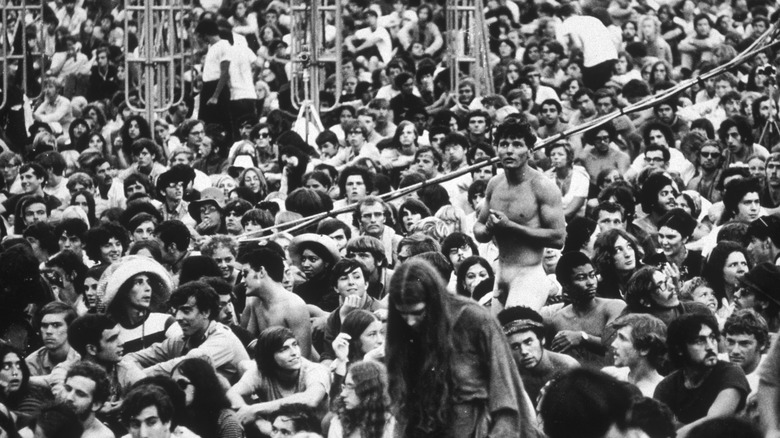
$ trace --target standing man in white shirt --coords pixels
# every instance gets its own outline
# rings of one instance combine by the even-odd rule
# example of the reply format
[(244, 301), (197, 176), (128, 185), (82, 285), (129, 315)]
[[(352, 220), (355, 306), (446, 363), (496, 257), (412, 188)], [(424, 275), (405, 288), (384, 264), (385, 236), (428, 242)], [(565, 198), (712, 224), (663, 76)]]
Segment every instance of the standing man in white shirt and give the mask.
[(561, 7), (559, 13), (563, 21), (560, 31), (568, 44), (569, 50), (576, 48), (582, 51), (584, 59), (582, 77), (584, 85), (591, 90), (596, 90), (603, 87), (612, 75), (612, 69), (617, 60), (617, 49), (610, 36), (609, 31), (600, 20), (594, 17), (580, 15), (576, 4), (566, 4)]
[(218, 26), (213, 19), (204, 19), (198, 23), (195, 32), (198, 38), (209, 47), (203, 61), (202, 78), (202, 86), (200, 94), (199, 120), (203, 121), (205, 125), (212, 124), (220, 124), (226, 133), (232, 133), (230, 118), (230, 69), (232, 50), (230, 43), (220, 37)]

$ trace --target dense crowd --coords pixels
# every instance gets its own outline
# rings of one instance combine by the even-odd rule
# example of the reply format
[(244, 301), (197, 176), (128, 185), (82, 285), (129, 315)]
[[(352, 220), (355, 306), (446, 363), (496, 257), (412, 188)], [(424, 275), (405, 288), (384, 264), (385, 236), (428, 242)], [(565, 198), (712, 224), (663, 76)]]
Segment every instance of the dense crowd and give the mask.
[[(137, 68), (146, 30), (122, 1), (56, 0), (43, 5), (41, 14), (9, 9), (4, 29), (5, 61), (0, 131), (0, 437), (202, 437), (544, 437), (780, 437), (780, 267), (780, 151), (776, 52), (769, 47), (734, 69), (708, 78), (639, 112), (624, 113), (621, 109), (724, 65), (774, 26), (780, 12), (766, 0), (610, 0), (487, 0), (483, 18), (465, 29), (446, 29), (444, 0), (348, 0), (337, 29), (332, 13), (323, 14), (323, 52), (340, 57), (341, 73), (323, 64), (327, 76), (316, 100), (324, 127), (298, 115), (294, 97), (304, 95), (291, 79), (311, 53), (290, 53), (294, 42), (312, 42), (312, 35), (294, 35), (293, 5), (281, 0), (202, 0), (187, 6), (178, 36), (193, 53), (170, 108), (149, 121), (143, 114), (145, 76)], [(454, 66), (447, 58), (476, 36), (484, 36), (488, 47), (478, 67)], [(540, 141), (608, 114), (620, 114), (607, 123), (538, 148)], [(413, 186), (421, 188), (390, 200), (381, 195)], [(456, 171), (459, 175), (433, 184), (425, 183)]]

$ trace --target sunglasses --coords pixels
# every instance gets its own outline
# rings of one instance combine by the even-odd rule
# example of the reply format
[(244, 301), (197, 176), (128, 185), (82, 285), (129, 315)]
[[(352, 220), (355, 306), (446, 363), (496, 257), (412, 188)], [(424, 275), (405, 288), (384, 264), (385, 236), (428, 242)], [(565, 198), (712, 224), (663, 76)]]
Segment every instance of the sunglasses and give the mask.
[(719, 158), (721, 155), (721, 153), (719, 152), (700, 152), (700, 155), (704, 158)]

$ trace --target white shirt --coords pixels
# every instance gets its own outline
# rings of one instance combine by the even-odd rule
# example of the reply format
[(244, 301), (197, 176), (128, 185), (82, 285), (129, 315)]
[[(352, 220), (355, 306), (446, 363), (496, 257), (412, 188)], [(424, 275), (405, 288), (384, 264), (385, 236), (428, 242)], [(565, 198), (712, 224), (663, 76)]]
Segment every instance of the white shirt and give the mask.
[(230, 79), (229, 83), (230, 87), (231, 100), (252, 99), (258, 99), (253, 80), (252, 69), (252, 64), (256, 61), (257, 57), (253, 51), (246, 46), (234, 44), (231, 48), (230, 57), (229, 75)]
[(599, 19), (589, 16), (571, 16), (564, 21), (560, 29), (562, 36), (571, 38), (578, 42), (575, 44), (581, 46), (583, 51), (584, 67), (592, 67), (604, 62), (617, 59), (617, 50), (611, 38), (608, 30)]
[(203, 63), (202, 80), (205, 82), (210, 82), (219, 80), (221, 73), (221, 62), (231, 60), (232, 47), (228, 41), (221, 39), (221, 40), (213, 44), (209, 47)]
[(378, 25), (376, 30), (372, 31), (370, 27), (357, 30), (354, 35), (355, 38), (360, 40), (377, 39), (375, 46), (379, 52), (383, 62), (388, 63), (392, 58), (392, 45), (391, 38), (388, 31), (384, 28)]

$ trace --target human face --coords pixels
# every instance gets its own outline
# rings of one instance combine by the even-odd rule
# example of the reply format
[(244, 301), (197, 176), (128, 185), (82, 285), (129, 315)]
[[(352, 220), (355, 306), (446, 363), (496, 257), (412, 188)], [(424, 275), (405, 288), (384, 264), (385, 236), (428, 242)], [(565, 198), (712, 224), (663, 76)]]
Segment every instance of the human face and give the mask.
[(556, 106), (551, 104), (542, 105), (541, 112), (541, 118), (544, 125), (548, 126), (555, 125), (557, 122), (559, 117), (559, 113)]
[(698, 36), (702, 37), (706, 37), (710, 34), (711, 27), (708, 20), (704, 19), (701, 19), (695, 23), (695, 30)]
[(770, 186), (775, 188), (780, 187), (780, 161), (768, 161), (766, 164), (765, 172), (767, 184)]
[(183, 391), (185, 396), (185, 406), (191, 406), (194, 400), (195, 392), (195, 388), (190, 379), (184, 376), (177, 368), (171, 376), (171, 377)]
[(201, 223), (207, 223), (211, 225), (220, 224), (222, 219), (222, 214), (218, 208), (218, 207), (210, 203), (200, 206)]
[(564, 168), (568, 166), (568, 159), (566, 151), (564, 147), (555, 147), (550, 150), (550, 158), (552, 166), (557, 169)]
[(641, 358), (640, 352), (635, 348), (632, 334), (633, 328), (630, 326), (624, 326), (619, 329), (616, 334), (615, 340), (612, 342), (611, 347), (614, 359), (614, 365), (617, 367), (632, 367), (636, 365)]
[(81, 195), (75, 197), (71, 205), (79, 207), (86, 213), (89, 213), (89, 205), (87, 200), (85, 196)]
[[(475, 181), (480, 180), (488, 181), (494, 176), (493, 171), (493, 166), (484, 166), (474, 171), (472, 175)], [(484, 199), (484, 195), (479, 195), (474, 198), (478, 202)]]
[(343, 229), (339, 229), (328, 235), (336, 242), (338, 250), (343, 253), (346, 246), (348, 240), (345, 233)]
[(578, 98), (576, 103), (580, 111), (584, 116), (589, 117), (596, 113), (596, 108), (594, 102), (586, 93)]
[(678, 256), (683, 250), (685, 242), (682, 236), (678, 231), (666, 226), (662, 226), (659, 230), (658, 236), (660, 245), (664, 253), (668, 257)]
[(653, 301), (658, 305), (665, 308), (669, 308), (677, 306), (679, 302), (674, 284), (663, 272), (655, 271), (653, 274), (653, 281), (655, 285), (655, 288), (653, 292), (650, 296)]
[(149, 276), (145, 274), (138, 274), (130, 279), (131, 287), (128, 297), (128, 301), (130, 306), (137, 309), (148, 309), (151, 302), (152, 292), (152, 288)]
[(435, 158), (432, 153), (428, 152), (420, 153), (415, 160), (415, 165), (417, 169), (427, 178), (431, 178), (435, 177), (438, 172), (438, 164)]
[(340, 276), (337, 281), (335, 288), (336, 292), (343, 298), (350, 296), (355, 296), (364, 297), (366, 293), (366, 289), (368, 285), (366, 277), (364, 278), (362, 270), (357, 268)]
[(538, 365), (542, 358), (543, 352), (543, 347), (541, 342), (535, 333), (530, 331), (522, 331), (508, 336), (507, 340), (512, 350), (513, 357), (518, 366), (524, 369), (529, 370), (534, 368)]
[(45, 314), (41, 321), (41, 336), (45, 347), (50, 350), (55, 350), (61, 347), (67, 343), (67, 324), (65, 320), (66, 314), (62, 313)]
[(343, 385), (342, 383), (341, 399), (344, 404), (345, 409), (349, 411), (357, 409), (362, 403), (362, 402), (356, 393), (354, 380), (351, 372), (349, 372), (345, 378)]
[(98, 280), (94, 278), (89, 277), (84, 280), (84, 294), (89, 308), (90, 307), (94, 306), (97, 296), (97, 292)]
[(597, 221), (599, 228), (602, 233), (607, 231), (611, 229), (625, 229), (625, 224), (623, 220), (623, 215), (619, 212), (609, 212), (603, 210), (599, 212), (599, 216)]
[(384, 212), (384, 207), (380, 204), (371, 204), (369, 205), (365, 205), (360, 208), (360, 221), (363, 232), (369, 235), (376, 236), (381, 235), (384, 230), (385, 219)]
[(198, 147), (198, 152), (201, 157), (207, 157), (212, 154), (213, 148), (213, 141), (211, 137), (205, 136), (202, 140)]
[(347, 198), (350, 203), (358, 202), (364, 198), (367, 194), (366, 186), (362, 176), (360, 175), (351, 175), (346, 178), (345, 186), (347, 193)]
[(729, 149), (732, 153), (739, 153), (743, 149), (743, 145), (742, 138), (735, 126), (732, 126), (727, 132), (726, 142)]
[(657, 108), (656, 113), (660, 121), (668, 124), (672, 123), (675, 116), (674, 111), (671, 105), (667, 104), (662, 104)]
[(487, 128), (487, 119), (483, 116), (474, 116), (469, 119), (468, 130), (473, 135), (480, 135), (484, 134)]
[(249, 188), (252, 192), (257, 193), (260, 191), (261, 186), (260, 179), (256, 172), (250, 171), (245, 174), (244, 179), (244, 185)]
[(235, 257), (232, 253), (227, 247), (223, 246), (218, 246), (214, 251), (212, 257), (215, 261), (219, 267), (222, 273), (223, 279), (231, 279), (234, 271)]
[(700, 160), (700, 164), (703, 170), (711, 171), (717, 168), (721, 157), (721, 153), (719, 148), (713, 145), (704, 145), (699, 152)]
[(296, 434), (296, 430), (293, 422), (290, 418), (282, 415), (277, 416), (272, 425), (272, 433), (271, 438), (284, 438), (291, 437)]
[(727, 258), (723, 270), (724, 282), (729, 285), (734, 286), (738, 286), (738, 279), (744, 276), (748, 270), (748, 265), (743, 253), (739, 251), (734, 251)]
[(714, 87), (716, 96), (721, 99), (725, 94), (729, 92), (733, 89), (731, 85), (728, 81), (725, 80), (715, 81), (715, 85)]
[(385, 338), (384, 327), (383, 323), (376, 319), (374, 322), (370, 323), (368, 327), (364, 330), (360, 337), (361, 348), (363, 355), (379, 347), (383, 346)]
[(376, 272), (378, 268), (377, 261), (371, 253), (367, 251), (357, 251), (355, 252), (351, 252), (348, 256), (349, 258), (353, 258), (361, 262), (366, 268), (370, 275)]
[(128, 428), (132, 438), (168, 438), (172, 436), (170, 429), (170, 421), (166, 422), (162, 421), (158, 413), (156, 406), (152, 405), (142, 410), (138, 415), (130, 419)]
[(123, 346), (121, 341), (119, 340), (120, 326), (117, 325), (111, 329), (104, 330), (101, 335), (101, 339), (95, 356), (98, 362), (103, 363), (117, 363), (121, 360), (123, 353)]
[(703, 324), (700, 329), (698, 337), (691, 343), (687, 344), (687, 358), (688, 366), (702, 367), (709, 368), (715, 366), (718, 361), (717, 353), (718, 349), (718, 340), (710, 327)]
[(29, 226), (35, 223), (42, 222), (47, 222), (49, 216), (45, 205), (41, 203), (33, 203), (25, 208), (24, 213), (25, 224)]
[(759, 196), (756, 192), (746, 193), (737, 206), (737, 211), (736, 220), (749, 223), (758, 218), (760, 213), (760, 208), (761, 208)]
[(756, 238), (758, 237), (753, 236), (747, 248), (750, 253), (752, 258), (756, 264), (764, 262), (774, 262), (773, 258), (771, 240), (767, 238), (763, 240)]
[(19, 173), (19, 169), (21, 164), (15, 158), (1, 167), (0, 168), (0, 173), (3, 177), (7, 185), (10, 185), (17, 177)]
[(146, 221), (137, 226), (133, 232), (132, 237), (135, 242), (144, 241), (152, 240), (154, 237), (154, 230), (155, 226), (154, 222), (150, 221)]
[(655, 82), (661, 82), (666, 80), (667, 74), (667, 70), (665, 66), (661, 64), (655, 66), (652, 71), (653, 75), (653, 78)]
[(597, 99), (596, 103), (597, 111), (599, 115), (604, 115), (609, 113), (613, 111), (614, 107), (612, 102), (612, 98), (608, 97), (602, 97)]
[(513, 83), (518, 79), (519, 79), (519, 70), (516, 66), (512, 65), (509, 65), (507, 69), (507, 78), (508, 82)]
[(459, 247), (451, 248), (449, 252), (448, 257), (453, 266), (455, 272), (459, 268), (460, 264), (468, 257), (472, 256), (473, 252), (471, 248), (468, 244), (464, 244)]
[(347, 144), (358, 152), (365, 142), (365, 136), (360, 128), (356, 128), (346, 133), (345, 132), (346, 136)]
[(555, 272), (556, 267), (561, 255), (561, 250), (553, 248), (545, 248), (543, 255), (543, 267), (545, 271), (548, 275)]
[(21, 186), (24, 193), (29, 194), (38, 193), (40, 189), (44, 182), (44, 177), (40, 177), (36, 176), (33, 169), (29, 169), (21, 174), (20, 177)]
[(458, 89), (458, 97), (459, 103), (464, 104), (468, 104), (472, 101), (474, 97), (474, 93), (473, 89), (469, 86), (463, 86)]
[(581, 303), (587, 303), (593, 300), (595, 297), (598, 284), (598, 274), (590, 263), (572, 269), (572, 280), (570, 287), (567, 291), (568, 295), (574, 302)]
[(128, 129), (128, 136), (132, 139), (137, 139), (140, 135), (140, 127), (137, 121), (138, 120), (132, 120), (129, 122)]
[(486, 268), (479, 263), (476, 263), (467, 270), (465, 277), (465, 286), (467, 291), (472, 294), (477, 286), (478, 285), (489, 278), (489, 274)]
[(122, 255), (124, 250), (121, 242), (117, 239), (111, 236), (107, 242), (101, 246), (101, 254), (103, 263), (111, 264), (119, 260)]
[(660, 130), (652, 129), (649, 134), (649, 140), (650, 144), (663, 146), (667, 148), (669, 147), (668, 143), (666, 138)]
[(327, 265), (324, 260), (314, 253), (312, 250), (307, 249), (303, 251), (300, 260), (301, 266), (301, 270), (305, 275), (308, 280), (322, 273), (326, 269)]
[(96, 386), (96, 382), (88, 377), (78, 375), (67, 378), (64, 385), (64, 391), (61, 396), (66, 405), (72, 408), (79, 418), (84, 421), (101, 407), (101, 404), (95, 402), (93, 397)]
[(139, 168), (149, 168), (153, 163), (154, 157), (147, 149), (143, 149), (135, 156), (135, 160)]
[(634, 249), (626, 239), (621, 236), (616, 239), (614, 246), (614, 258), (615, 268), (619, 271), (628, 271), (633, 270), (636, 266), (636, 258)]
[(676, 208), (677, 204), (676, 197), (677, 193), (671, 185), (667, 185), (662, 188), (658, 193), (656, 207), (659, 211), (663, 213), (667, 212), (672, 209)]
[(728, 354), (730, 362), (739, 366), (747, 373), (749, 373), (755, 370), (761, 358), (761, 349), (754, 334), (726, 334), (725, 338), (726, 344), (726, 350)]
[(403, 222), (405, 230), (410, 230), (412, 226), (418, 222), (422, 219), (422, 215), (419, 213), (415, 213), (407, 209), (402, 209), (401, 214), (401, 219)]
[(232, 298), (230, 294), (226, 295), (219, 295), (219, 301), (220, 313), (218, 319), (221, 323), (229, 325), (235, 323), (234, 316), (234, 307), (231, 300)]
[(399, 314), (399, 315), (408, 326), (415, 331), (419, 332), (426, 319), (427, 313), (427, 305), (423, 302), (417, 302), (419, 303), (394, 304), (395, 308)]
[(209, 311), (203, 312), (197, 306), (197, 299), (192, 295), (187, 302), (177, 308), (175, 312), (175, 317), (180, 326), (185, 337), (191, 336), (205, 332), (210, 322), (209, 317)]
[(465, 151), (462, 145), (458, 144), (453, 144), (452, 143), (444, 145), (444, 152), (445, 158), (452, 168), (453, 167), (459, 165), (464, 162), (465, 156)]
[(281, 348), (273, 354), (276, 363), (282, 370), (289, 371), (296, 371), (300, 369), (302, 361), (301, 350), (297, 340), (294, 337), (286, 340)]
[(205, 128), (203, 124), (197, 124), (189, 131), (187, 142), (191, 149), (197, 150), (198, 147), (205, 137)]
[(691, 295), (694, 302), (698, 302), (705, 305), (714, 313), (717, 311), (718, 305), (717, 299), (715, 296), (713, 289), (705, 285), (701, 285), (692, 291)]
[(21, 387), (23, 376), (21, 366), (21, 358), (15, 353), (10, 352), (2, 359), (2, 363), (0, 363), (0, 389), (4, 389), (6, 395), (18, 391)]
[(74, 235), (69, 234), (67, 231), (63, 231), (63, 234), (59, 238), (58, 242), (60, 251), (67, 250), (73, 251), (75, 253), (80, 256), (82, 255), (83, 244), (81, 239)]
[(338, 146), (332, 143), (328, 142), (327, 142), (320, 146), (321, 156), (326, 159), (332, 157), (336, 155), (338, 151)]
[(525, 142), (525, 140), (517, 137), (510, 137), (512, 138), (501, 139), (496, 146), (498, 146), (497, 150), (498, 156), (505, 169), (519, 169), (526, 165), (528, 161), (530, 152), (529, 147)]

